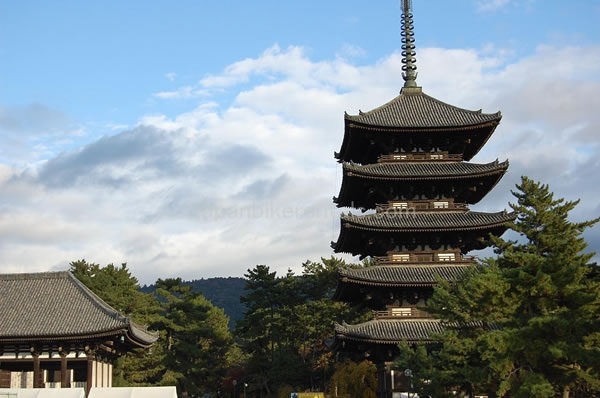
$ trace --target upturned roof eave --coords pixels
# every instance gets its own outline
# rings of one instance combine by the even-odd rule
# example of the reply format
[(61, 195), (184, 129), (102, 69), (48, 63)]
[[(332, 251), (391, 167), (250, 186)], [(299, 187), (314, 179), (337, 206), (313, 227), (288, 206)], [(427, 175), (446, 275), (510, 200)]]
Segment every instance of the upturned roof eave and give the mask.
[[(358, 222), (366, 217), (379, 216), (386, 217), (385, 213), (376, 213), (363, 216), (347, 216), (342, 214), (340, 218), (343, 229), (354, 228), (363, 230), (389, 232), (422, 232), (445, 231), (457, 231), (474, 230), (491, 229), (504, 226), (508, 223), (514, 221), (516, 217), (516, 212), (507, 213), (506, 211), (495, 213), (476, 213), (479, 214), (502, 217), (495, 222), (481, 223), (482, 224), (452, 225), (420, 226), (419, 225), (409, 226), (381, 226), (362, 224)], [(460, 214), (472, 214), (476, 212), (467, 211)], [(445, 213), (441, 213), (435, 215), (441, 218)]]
[(442, 133), (445, 132), (452, 132), (474, 130), (482, 128), (492, 127), (494, 129), (500, 122), (503, 116), (499, 115), (498, 119), (493, 119), (488, 121), (471, 124), (462, 125), (440, 126), (388, 126), (376, 124), (369, 124), (350, 119), (346, 119), (346, 127), (357, 128), (367, 130), (398, 133), (438, 132)]
[[(361, 271), (367, 272), (372, 270), (368, 268), (357, 270), (344, 270), (338, 272), (338, 284), (350, 284), (389, 287), (402, 286), (432, 286), (438, 283), (435, 279), (425, 281), (425, 280), (408, 279), (400, 281), (398, 280), (387, 280), (378, 279), (374, 276), (364, 275), (355, 275)], [(442, 280), (453, 281), (458, 280), (459, 275), (451, 275), (451, 277), (447, 277), (439, 272), (442, 268), (454, 269), (454, 272), (461, 273), (468, 268), (472, 267), (474, 263), (465, 263), (461, 264), (447, 264), (431, 266), (431, 267), (420, 265), (409, 266), (387, 265), (373, 266), (384, 268), (408, 268), (417, 269), (422, 272), (428, 272), (432, 275), (438, 275)]]
[[(477, 166), (490, 166), (489, 170), (449, 174), (423, 175), (401, 175), (383, 172), (375, 173), (370, 170), (372, 169), (376, 170), (377, 165), (382, 168), (390, 164), (380, 163), (369, 165), (362, 165), (351, 162), (343, 162), (343, 176), (354, 177), (369, 179), (394, 180), (436, 180), (459, 179), (468, 179), (479, 178), (497, 174), (504, 175), (509, 167), (509, 160), (501, 162), (492, 162), (485, 164), (474, 164)], [(472, 164), (465, 162), (440, 162), (436, 163), (426, 162), (407, 162), (407, 164), (420, 164), (425, 163), (429, 165), (447, 165), (451, 164), (464, 165), (467, 167)], [(347, 173), (353, 173), (350, 175)]]
[(93, 332), (66, 334), (34, 335), (24, 335), (0, 336), (0, 343), (49, 343), (87, 341), (100, 339), (125, 337), (130, 344), (140, 347), (146, 348), (152, 345), (158, 339), (158, 335), (155, 336), (142, 330), (135, 330), (137, 326), (135, 327), (131, 326), (129, 327), (121, 328)]
[[(490, 123), (499, 123), (502, 117), (501, 111), (493, 113), (484, 113), (480, 110), (475, 111), (462, 108), (452, 105), (437, 99), (422, 92), (418, 93), (406, 94), (402, 93), (391, 100), (367, 112), (361, 112), (357, 115), (351, 115), (346, 112), (344, 114), (345, 121), (356, 124), (361, 127), (368, 128), (375, 128), (385, 130), (390, 129), (394, 130), (434, 131), (451, 130), (455, 131), (465, 128), (473, 128), (484, 127)], [(385, 112), (396, 105), (402, 107), (402, 104), (395, 105), (404, 100), (409, 100), (409, 98), (418, 98), (425, 102), (430, 103), (430, 106), (445, 110), (447, 115), (453, 113), (455, 118), (459, 115), (463, 117), (477, 117), (481, 120), (475, 120), (471, 123), (467, 123), (456, 120), (457, 121), (446, 120), (446, 123), (439, 123), (427, 125), (393, 124), (389, 123), (385, 124), (375, 123), (367, 119), (382, 113), (381, 118), (390, 117)], [(426, 117), (418, 117), (419, 120), (426, 120)], [(411, 105), (407, 104), (403, 107), (407, 108)]]
[[(373, 320), (365, 322), (361, 324), (353, 325), (345, 325), (335, 324), (335, 339), (378, 344), (399, 344), (405, 341), (409, 343), (430, 343), (438, 341), (430, 337), (431, 335), (443, 331), (444, 327), (440, 321), (436, 319), (418, 320), (396, 319), (398, 320)], [(399, 323), (412, 324), (412, 328), (420, 324), (425, 325), (430, 324), (436, 326), (438, 330), (429, 329), (431, 330), (422, 329), (423, 336), (383, 336), (365, 335), (369, 332), (365, 330), (358, 332), (358, 329), (365, 326), (380, 323), (391, 323), (389, 324)], [(389, 329), (382, 332), (390, 333)], [(358, 335), (359, 332), (363, 335)]]
[(119, 328), (94, 332), (76, 333), (72, 333), (40, 335), (14, 335), (0, 336), (0, 342), (4, 343), (27, 342), (61, 342), (84, 341), (102, 338), (123, 336), (127, 334), (127, 328)]

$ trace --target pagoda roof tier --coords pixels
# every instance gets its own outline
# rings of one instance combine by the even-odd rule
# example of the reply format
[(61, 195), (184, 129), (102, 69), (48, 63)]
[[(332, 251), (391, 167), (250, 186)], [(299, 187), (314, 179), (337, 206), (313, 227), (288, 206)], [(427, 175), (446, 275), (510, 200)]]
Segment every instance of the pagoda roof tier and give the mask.
[(359, 301), (364, 299), (363, 287), (382, 288), (423, 287), (430, 287), (435, 286), (438, 282), (438, 278), (449, 281), (457, 281), (473, 263), (455, 264), (419, 265), (414, 264), (382, 266), (374, 266), (357, 269), (344, 269), (339, 271), (337, 281), (336, 290), (333, 296), (334, 300), (346, 302), (352, 302)]
[(393, 320), (377, 319), (354, 325), (342, 324), (336, 324), (335, 329), (335, 340), (340, 341), (347, 340), (366, 343), (387, 344), (396, 345), (405, 341), (411, 343), (430, 343), (435, 341), (433, 335), (441, 333), (445, 330), (444, 324), (440, 320), (432, 319), (403, 319)]
[(352, 228), (375, 231), (398, 232), (455, 231), (459, 230), (484, 229), (504, 224), (512, 221), (516, 218), (514, 212), (508, 213), (504, 211), (493, 213), (468, 211), (429, 213), (408, 213), (390, 212), (376, 213), (364, 215), (341, 215), (343, 229), (348, 229)]
[(377, 213), (359, 216), (351, 215), (341, 215), (341, 229), (338, 241), (332, 243), (333, 250), (338, 253), (342, 252), (365, 256), (382, 256), (402, 245), (409, 247), (415, 243), (429, 245), (444, 243), (452, 244), (455, 248), (460, 248), (463, 253), (471, 250), (485, 248), (482, 240), (490, 234), (501, 235), (506, 229), (506, 223), (514, 221), (516, 214), (504, 212), (493, 213), (473, 212), (469, 211), (463, 212), (448, 211), (432, 213), (406, 212), (408, 213), (392, 212)]
[(365, 178), (389, 180), (406, 180), (419, 179), (438, 180), (452, 178), (471, 178), (494, 174), (503, 174), (507, 169), (509, 165), (508, 160), (501, 162), (497, 160), (493, 162), (482, 164), (463, 162), (421, 162), (417, 163), (401, 162), (380, 163), (363, 165), (348, 162), (344, 162), (343, 167), (344, 173), (354, 177)]
[(404, 89), (400, 95), (391, 101), (371, 111), (357, 115), (345, 115), (345, 125), (344, 138), (339, 153), (335, 153), (335, 157), (341, 161), (352, 161), (363, 164), (375, 163), (381, 155), (386, 155), (400, 149), (410, 152), (414, 149), (420, 149), (427, 152), (436, 148), (468, 161), (477, 154), (492, 134), (502, 118), (500, 111), (490, 114), (459, 108), (445, 103), (414, 89), (410, 90)]
[(348, 269), (340, 270), (338, 274), (338, 279), (339, 283), (348, 283), (362, 285), (394, 287), (411, 286), (432, 286), (438, 283), (437, 277), (449, 281), (457, 281), (465, 271), (472, 266), (472, 263), (461, 263), (463, 264), (409, 265), (373, 266), (357, 269)]
[(394, 196), (407, 196), (415, 193), (409, 189), (421, 186), (422, 190), (431, 193), (431, 188), (427, 189), (424, 184), (429, 186), (434, 182), (438, 191), (447, 197), (452, 197), (457, 202), (473, 204), (481, 200), (502, 178), (509, 166), (508, 160), (501, 162), (496, 161), (484, 164), (478, 164), (463, 162), (424, 162), (420, 163), (406, 162), (382, 163), (363, 165), (348, 163), (343, 163), (343, 179), (339, 194), (334, 200), (338, 207), (354, 207), (368, 209), (374, 209), (378, 203), (383, 203), (395, 199)]
[(26, 273), (20, 274), (0, 274), (0, 308), (2, 315), (0, 326), (0, 342), (35, 342), (84, 341), (92, 339), (106, 339), (124, 337), (132, 346), (147, 347), (156, 341), (158, 337), (112, 308), (92, 292), (71, 273), (65, 272)]
[(436, 319), (427, 318), (421, 319), (377, 319), (354, 325), (342, 324), (336, 324), (334, 341), (331, 345), (334, 349), (343, 350), (346, 345), (345, 342), (352, 343), (364, 343), (378, 345), (391, 345), (396, 346), (401, 343), (406, 342), (410, 344), (421, 343), (433, 343), (437, 342), (435, 335), (442, 333), (446, 330), (465, 327), (470, 328), (484, 328), (488, 330), (493, 330), (498, 328), (496, 326), (477, 321), (464, 324), (460, 324), (453, 322), (446, 322)]
[(437, 129), (444, 128), (457, 128), (481, 125), (492, 122), (498, 122), (502, 117), (500, 112), (486, 114), (480, 110), (474, 111), (461, 108), (448, 104), (426, 94), (419, 88), (403, 89), (400, 95), (388, 102), (368, 112), (361, 112), (357, 115), (344, 114), (346, 120), (366, 126), (385, 128)]

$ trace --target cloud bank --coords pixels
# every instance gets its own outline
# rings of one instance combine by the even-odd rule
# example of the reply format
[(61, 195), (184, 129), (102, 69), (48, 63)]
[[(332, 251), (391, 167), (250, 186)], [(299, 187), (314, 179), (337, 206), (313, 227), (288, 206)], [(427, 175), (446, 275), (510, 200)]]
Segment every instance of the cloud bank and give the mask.
[[(157, 277), (180, 276), (187, 278), (238, 275), (257, 264), (267, 264), (276, 270), (299, 269), (302, 261), (332, 254), (329, 243), (338, 238), (339, 212), (331, 202), (341, 183), (341, 168), (332, 157), (343, 137), (343, 112), (355, 113), (376, 107), (396, 96), (402, 84), (400, 53), (394, 53), (369, 65), (358, 66), (340, 56), (328, 61), (312, 61), (303, 48), (273, 46), (254, 58), (245, 59), (228, 66), (219, 74), (205, 77), (195, 86), (185, 86), (171, 93), (156, 93), (156, 99), (187, 98), (191, 110), (174, 117), (158, 114), (141, 116), (136, 127), (103, 137), (86, 145), (17, 167), (7, 162), (0, 162), (0, 272), (17, 272), (67, 268), (67, 262), (82, 258), (103, 264), (126, 262), (142, 282), (152, 283)], [(573, 219), (590, 219), (600, 214), (596, 171), (600, 166), (598, 140), (600, 97), (594, 94), (600, 90), (600, 47), (555, 48), (541, 45), (531, 56), (512, 61), (503, 50), (423, 48), (419, 52), (419, 83), (429, 95), (458, 106), (492, 112), (502, 109), (503, 121), (475, 162), (510, 159), (510, 170), (493, 192), (474, 208), (494, 212), (507, 207), (511, 189), (523, 174), (549, 184), (558, 196), (582, 200)], [(36, 135), (36, 131), (0, 109), (0, 128)], [(237, 93), (231, 105), (212, 102), (211, 93), (225, 90)], [(67, 131), (68, 122), (50, 112), (24, 108), (39, 115)], [(598, 226), (585, 235), (594, 250), (600, 249)]]

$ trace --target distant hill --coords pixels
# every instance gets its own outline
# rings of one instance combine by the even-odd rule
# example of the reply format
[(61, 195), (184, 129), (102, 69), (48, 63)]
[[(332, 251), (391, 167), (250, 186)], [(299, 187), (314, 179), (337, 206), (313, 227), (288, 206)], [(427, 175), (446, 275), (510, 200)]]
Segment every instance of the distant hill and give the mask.
[[(246, 281), (244, 278), (234, 277), (225, 278), (219, 277), (217, 278), (212, 278), (188, 281), (182, 282), (186, 285), (191, 285), (194, 291), (200, 293), (216, 306), (224, 309), (225, 313), (230, 317), (229, 327), (234, 328), (236, 321), (243, 318), (245, 310), (245, 305), (240, 302), (240, 296), (244, 293), (244, 289)], [(154, 285), (145, 285), (139, 289), (143, 292), (150, 293), (155, 289)]]

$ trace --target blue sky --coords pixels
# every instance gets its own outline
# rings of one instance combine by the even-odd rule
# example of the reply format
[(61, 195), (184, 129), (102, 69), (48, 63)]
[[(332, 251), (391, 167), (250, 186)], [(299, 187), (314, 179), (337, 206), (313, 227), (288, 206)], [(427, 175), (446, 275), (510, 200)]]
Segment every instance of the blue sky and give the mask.
[[(170, 275), (193, 277), (239, 275), (257, 263), (266, 263), (276, 269), (299, 268), (301, 261), (330, 255), (329, 242), (337, 237), (337, 213), (329, 199), (339, 190), (340, 172), (331, 155), (341, 142), (343, 111), (367, 110), (394, 97), (402, 85), (399, 66), (399, 1), (264, 1), (233, 1), (125, 2), (0, 2), (0, 272), (65, 268), (69, 261), (82, 258), (101, 263), (126, 261), (143, 282)], [(585, 176), (597, 181), (592, 171), (598, 164), (598, 78), (600, 70), (600, 1), (481, 0), (414, 0), (419, 82), (427, 93), (458, 106), (505, 114), (502, 125), (476, 161), (510, 158), (512, 171), (478, 208), (491, 211), (507, 207), (510, 186), (524, 173), (549, 183), (559, 196), (584, 199), (576, 216), (589, 219), (600, 214), (595, 184), (582, 186)], [(587, 235), (594, 248), (600, 248), (598, 228)], [(288, 206), (294, 216), (266, 214)], [(307, 220), (307, 208), (322, 216)], [(536, 161), (524, 159), (534, 152)]]

